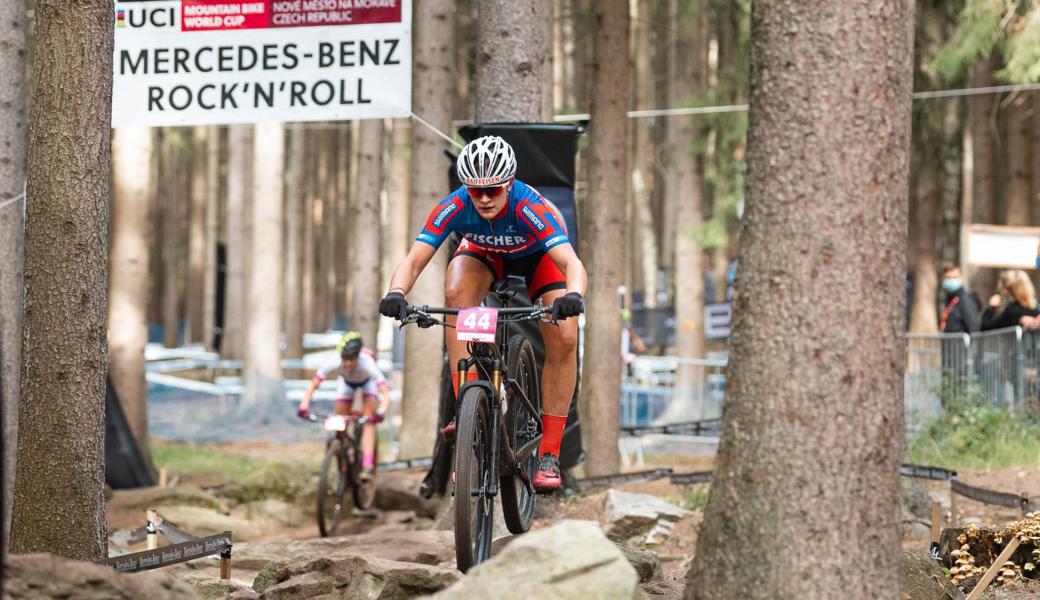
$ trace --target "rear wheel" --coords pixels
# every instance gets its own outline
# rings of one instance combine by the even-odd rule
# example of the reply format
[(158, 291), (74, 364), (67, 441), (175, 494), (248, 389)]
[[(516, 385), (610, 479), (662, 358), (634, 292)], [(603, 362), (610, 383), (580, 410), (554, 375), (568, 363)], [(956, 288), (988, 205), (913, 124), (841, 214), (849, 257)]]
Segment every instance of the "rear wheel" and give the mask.
[(484, 494), (491, 482), (490, 448), (487, 391), (480, 387), (470, 387), (463, 395), (459, 410), (455, 448), (455, 482), (454, 499), (456, 556), (458, 569), (464, 573), (473, 565), (484, 561), (490, 556), (493, 522), (493, 497)]
[(344, 497), (347, 485), (347, 465), (342, 452), (342, 442), (338, 439), (333, 439), (328, 445), (322, 464), (319, 478), (317, 502), (317, 516), (320, 535), (324, 537), (334, 535), (336, 530), (340, 523), (344, 512)]
[[(508, 436), (514, 452), (538, 436), (538, 420), (541, 416), (540, 388), (533, 348), (530, 342), (522, 336), (517, 335), (510, 338), (507, 357), (507, 371), (509, 379), (515, 379), (537, 412), (534, 416), (520, 399), (512, 397), (508, 388), (505, 393), (509, 399), (505, 419), (507, 431), (502, 432), (504, 436)], [(500, 482), (503, 516), (508, 529), (513, 534), (525, 533), (530, 527), (534, 515), (535, 495), (529, 492), (520, 475), (511, 468), (503, 468), (500, 474)], [(520, 465), (528, 477), (528, 481), (532, 481), (538, 466), (538, 454), (537, 449)]]

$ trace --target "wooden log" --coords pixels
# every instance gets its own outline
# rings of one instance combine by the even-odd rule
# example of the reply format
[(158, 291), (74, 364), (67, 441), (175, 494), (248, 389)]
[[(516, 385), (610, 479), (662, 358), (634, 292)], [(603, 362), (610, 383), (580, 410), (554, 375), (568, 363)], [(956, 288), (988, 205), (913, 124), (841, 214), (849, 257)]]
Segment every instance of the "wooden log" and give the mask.
[(970, 593), (967, 600), (978, 600), (985, 590), (996, 577), (998, 573), (1003, 567), (1004, 563), (1008, 560), (1017, 549), (1020, 543), (1020, 538), (1016, 537), (1011, 540), (986, 572), (980, 581)]

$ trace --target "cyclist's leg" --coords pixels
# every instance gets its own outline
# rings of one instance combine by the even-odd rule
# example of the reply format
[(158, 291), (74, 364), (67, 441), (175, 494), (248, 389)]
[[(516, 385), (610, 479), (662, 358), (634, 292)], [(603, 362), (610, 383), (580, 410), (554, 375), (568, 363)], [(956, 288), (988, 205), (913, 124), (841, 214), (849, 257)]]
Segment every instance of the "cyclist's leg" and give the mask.
[(350, 414), (351, 407), (353, 403), (354, 393), (355, 389), (340, 376), (337, 380), (337, 393), (335, 398), (334, 409), (335, 414), (345, 416)]
[[(374, 467), (374, 462), (376, 439), (375, 425), (368, 423), (362, 429), (361, 445), (363, 464), (363, 468), (368, 469)], [(363, 396), (362, 415), (370, 419), (373, 418), (378, 404), (378, 388), (374, 381), (370, 380), (365, 383), (362, 389)]]
[[(494, 258), (486, 255), (473, 248), (464, 241), (450, 262), (447, 271), (445, 281), (445, 302), (447, 307), (465, 308), (479, 305), (487, 294), (497, 274)], [(450, 370), (453, 376), (453, 381), (457, 382), (456, 371), (458, 361), (467, 355), (466, 343), (457, 341), (453, 328), (445, 328), (446, 344), (448, 349)], [(445, 321), (453, 325), (457, 319), (453, 316), (447, 316)]]

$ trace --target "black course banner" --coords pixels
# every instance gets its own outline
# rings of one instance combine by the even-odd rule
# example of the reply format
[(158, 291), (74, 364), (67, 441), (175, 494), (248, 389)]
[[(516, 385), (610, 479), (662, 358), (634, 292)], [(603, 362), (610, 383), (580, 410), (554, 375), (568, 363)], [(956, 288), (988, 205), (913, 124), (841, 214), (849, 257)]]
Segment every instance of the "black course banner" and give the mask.
[(154, 569), (207, 556), (221, 553), (231, 548), (232, 542), (232, 535), (229, 530), (220, 534), (188, 541), (159, 548), (110, 558), (97, 562), (112, 567), (117, 571), (127, 573)]

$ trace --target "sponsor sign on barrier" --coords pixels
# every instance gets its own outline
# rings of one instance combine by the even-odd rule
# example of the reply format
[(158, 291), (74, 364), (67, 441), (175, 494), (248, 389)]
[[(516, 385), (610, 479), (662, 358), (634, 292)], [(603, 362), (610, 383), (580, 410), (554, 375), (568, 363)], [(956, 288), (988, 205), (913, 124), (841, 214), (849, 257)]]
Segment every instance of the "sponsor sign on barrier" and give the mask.
[(164, 547), (110, 558), (98, 562), (112, 567), (117, 571), (126, 573), (149, 570), (216, 554), (222, 554), (228, 552), (232, 545), (232, 535), (229, 530), (221, 534), (190, 540)]
[(170, 126), (402, 117), (410, 115), (411, 83), (411, 0), (172, 0), (116, 1), (112, 127)]

